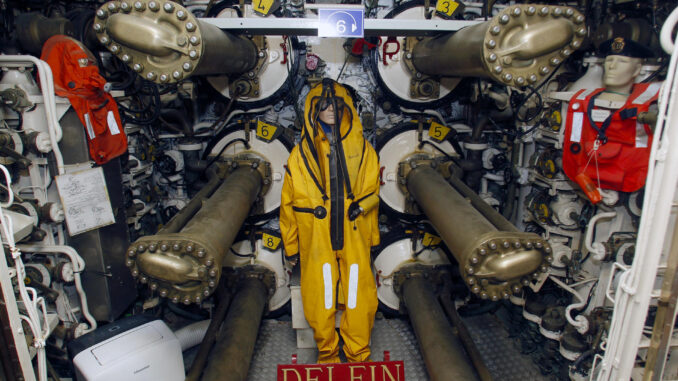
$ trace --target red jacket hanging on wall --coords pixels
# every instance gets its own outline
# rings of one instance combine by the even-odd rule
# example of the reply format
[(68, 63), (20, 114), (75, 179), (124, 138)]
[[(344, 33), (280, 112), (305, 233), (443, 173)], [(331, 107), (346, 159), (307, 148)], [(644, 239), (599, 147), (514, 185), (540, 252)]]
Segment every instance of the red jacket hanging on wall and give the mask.
[(100, 74), (92, 53), (78, 41), (63, 35), (52, 36), (44, 45), (41, 59), (47, 62), (52, 70), (54, 79), (55, 93), (60, 96), (67, 97), (85, 127), (89, 146), (90, 157), (98, 164), (103, 164), (127, 151), (127, 141), (121, 122), (117, 105), (112, 96), (103, 89), (106, 81)]
[[(605, 89), (584, 89), (579, 91), (571, 98), (568, 109), (564, 135), (563, 160), (563, 171), (573, 181), (582, 172), (602, 188), (626, 192), (633, 192), (643, 187), (646, 179), (653, 135), (649, 125), (637, 123), (637, 114), (648, 111), (651, 104), (656, 102), (661, 83), (651, 83), (649, 84), (636, 84), (623, 107), (617, 110), (600, 109), (594, 106), (595, 98)], [(600, 145), (594, 158), (594, 144), (598, 140)]]

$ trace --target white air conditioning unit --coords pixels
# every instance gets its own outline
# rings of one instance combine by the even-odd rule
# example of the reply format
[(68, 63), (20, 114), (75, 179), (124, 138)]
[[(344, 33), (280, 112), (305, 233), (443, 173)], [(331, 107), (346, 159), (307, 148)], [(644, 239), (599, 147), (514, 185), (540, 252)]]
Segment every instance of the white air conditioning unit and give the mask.
[(123, 319), (102, 327), (69, 343), (68, 347), (70, 355), (76, 370), (77, 379), (81, 381), (156, 380), (173, 381), (171, 380), (184, 381), (185, 375), (181, 346), (175, 335), (162, 320), (152, 320), (153, 318), (141, 315)]

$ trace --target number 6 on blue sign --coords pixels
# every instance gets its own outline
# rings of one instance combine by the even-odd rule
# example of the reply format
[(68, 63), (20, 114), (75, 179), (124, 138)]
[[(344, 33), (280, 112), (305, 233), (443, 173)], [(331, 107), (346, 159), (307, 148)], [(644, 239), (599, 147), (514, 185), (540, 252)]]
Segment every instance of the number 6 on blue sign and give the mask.
[(332, 37), (359, 38), (364, 36), (364, 9), (332, 9), (320, 8), (318, 20), (319, 21), (318, 36), (323, 37)]
[(338, 20), (336, 24), (336, 29), (338, 33), (342, 34), (346, 31), (346, 27), (345, 24), (346, 24), (345, 20)]

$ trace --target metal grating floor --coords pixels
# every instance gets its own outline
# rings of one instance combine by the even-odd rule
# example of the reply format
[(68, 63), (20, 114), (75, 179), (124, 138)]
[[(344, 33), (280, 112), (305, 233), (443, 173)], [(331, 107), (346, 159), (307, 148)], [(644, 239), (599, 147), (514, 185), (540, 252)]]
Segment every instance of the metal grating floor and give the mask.
[[(248, 376), (248, 381), (271, 381), (276, 379), (277, 364), (290, 364), (292, 354), (297, 354), (299, 363), (314, 363), (317, 357), (317, 349), (296, 349), (296, 335), (290, 321), (264, 320), (261, 326)], [(376, 360), (382, 360), (384, 351), (388, 349), (392, 360), (404, 360), (404, 365), (406, 380), (428, 380), (424, 363), (418, 348), (415, 336), (408, 322), (402, 319), (376, 319), (372, 335), (372, 358)]]
[[(464, 320), (494, 379), (504, 381), (547, 380), (528, 356), (519, 353), (503, 325), (495, 316), (487, 314), (463, 319)], [(299, 363), (314, 363), (317, 356), (317, 349), (296, 349), (296, 336), (290, 321), (274, 320), (264, 320), (260, 329), (247, 381), (272, 381), (276, 379), (277, 364), (290, 364), (292, 354), (297, 354)], [(373, 359), (381, 361), (384, 349), (390, 351), (391, 360), (404, 360), (405, 373), (407, 381), (424, 381), (428, 380), (423, 359), (419, 350), (415, 335), (407, 319), (392, 319), (378, 318), (375, 322), (372, 337), (372, 347)]]
[(533, 381), (550, 380), (544, 376), (529, 356), (521, 354), (503, 324), (494, 315), (484, 314), (463, 319), (488, 369), (495, 380), (510, 381), (523, 381), (528, 380)]

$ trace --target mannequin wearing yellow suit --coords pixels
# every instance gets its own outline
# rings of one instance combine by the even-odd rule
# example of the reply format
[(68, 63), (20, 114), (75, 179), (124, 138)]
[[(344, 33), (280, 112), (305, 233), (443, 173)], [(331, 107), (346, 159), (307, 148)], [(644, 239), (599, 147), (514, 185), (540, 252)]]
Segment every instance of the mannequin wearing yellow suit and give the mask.
[(342, 295), (345, 308), (341, 320), (340, 331), (345, 344), (343, 349), (349, 362), (368, 361), (370, 355), (369, 342), (377, 305), (376, 285), (371, 268), (370, 247), (379, 244), (378, 216), (379, 166), (377, 154), (370, 144), (364, 140), (362, 125), (347, 89), (332, 80), (326, 79), (310, 91), (305, 101), (304, 126), (301, 143), (295, 147), (289, 157), (281, 199), (280, 226), (287, 256), (291, 259), (298, 257), (301, 267), (301, 291), (306, 319), (314, 330), (314, 336), (319, 350), (318, 363), (339, 363), (339, 339), (335, 329), (337, 295)]

